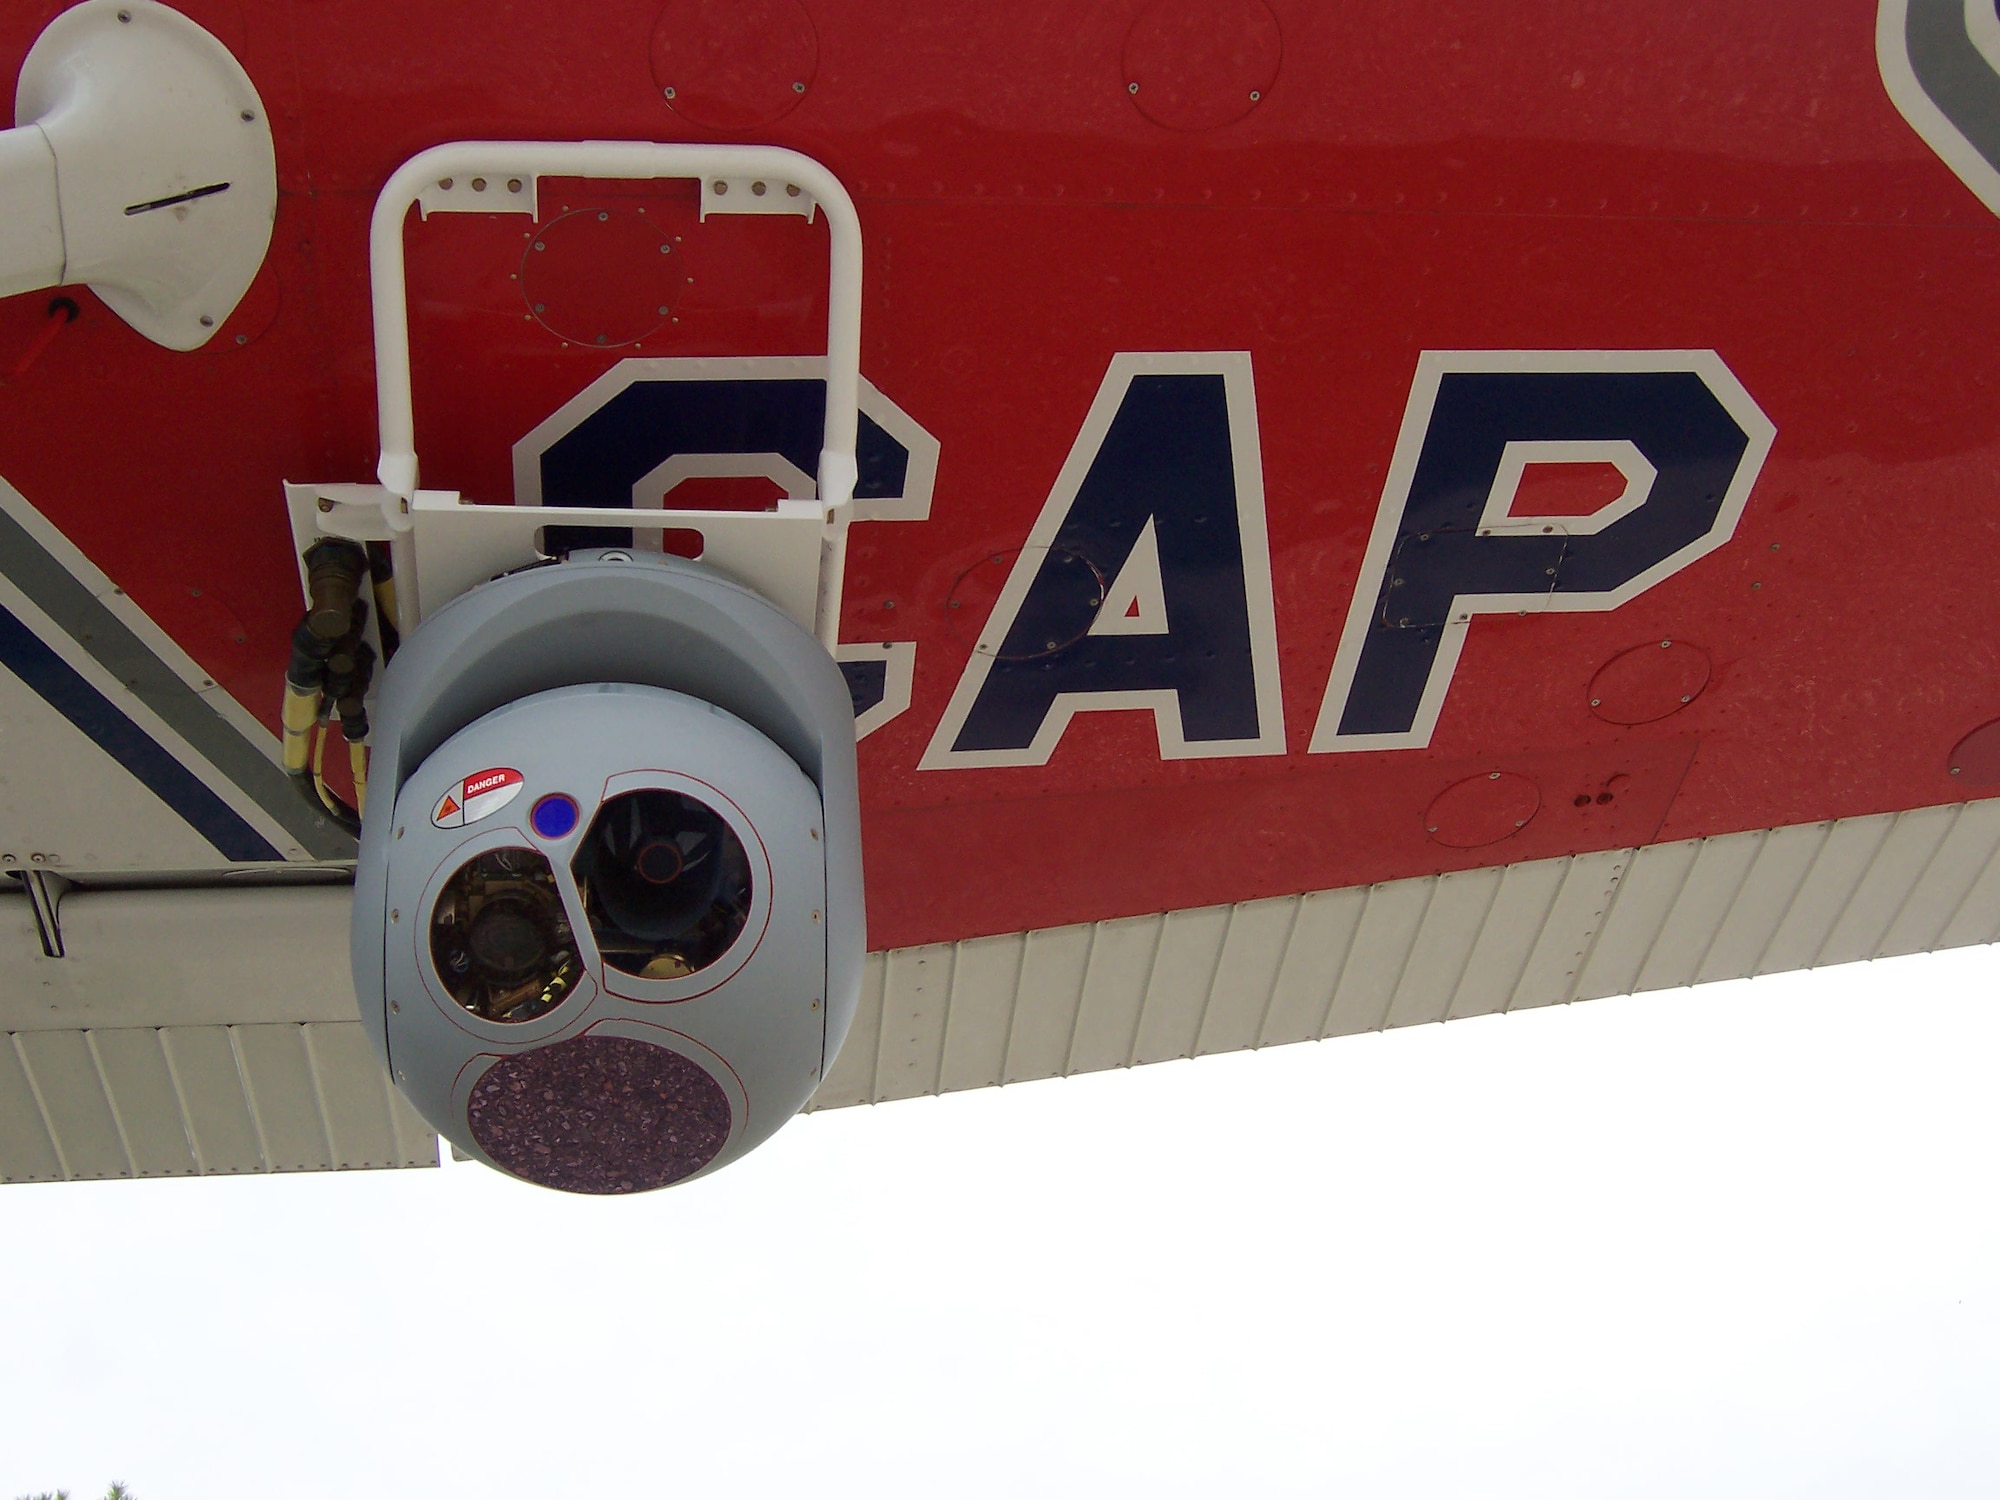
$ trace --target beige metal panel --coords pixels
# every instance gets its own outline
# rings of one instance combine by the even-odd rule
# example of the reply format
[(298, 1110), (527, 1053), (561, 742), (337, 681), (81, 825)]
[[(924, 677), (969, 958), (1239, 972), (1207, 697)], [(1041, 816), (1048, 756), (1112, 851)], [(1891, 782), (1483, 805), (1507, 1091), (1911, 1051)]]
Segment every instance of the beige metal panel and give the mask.
[[(204, 1173), (227, 1174), (267, 1170), (254, 1119), (244, 1092), (238, 1059), (226, 1026), (175, 1027), (162, 1032), (162, 1048), (176, 1084), (199, 1167)], [(371, 1053), (370, 1065), (381, 1072)]]
[(1162, 935), (1132, 1051), (1133, 1063), (1146, 1063), (1193, 1056), (1232, 919), (1233, 907), (1220, 906), (1171, 912), (1165, 916)]
[(1246, 1049), (1256, 1046), (1276, 986), (1299, 905), (1297, 898), (1274, 898), (1237, 905), (1211, 989), (1206, 1012), (1194, 1050), (1199, 1055)]
[(1058, 1076), (1068, 1070), (1068, 1060), (1093, 935), (1091, 926), (1079, 925), (1036, 931), (1029, 935), (1018, 988), (1011, 1002), (1011, 1020), (1003, 1083)]
[(1894, 816), (1885, 814), (1844, 820), (1829, 827), (1789, 906), (1757, 962), (1754, 973), (1767, 973), (1814, 967), (1833, 929), (1849, 906), (1894, 823)]
[(1367, 903), (1367, 888), (1304, 894), (1301, 898), (1259, 1040), (1259, 1045), (1276, 1045), (1316, 1038), (1323, 1034), (1339, 979)]
[(193, 1175), (199, 1169), (191, 1147), (179, 1097), (162, 1048), (160, 1032), (147, 1027), (85, 1033), (95, 1057), (137, 1177)]
[(868, 954), (864, 965), (860, 997), (847, 1037), (807, 1108), (834, 1107), (872, 1102), (887, 963), (885, 953)]
[(1440, 876), (1388, 1010), (1386, 1025), (1397, 1026), (1443, 1021), (1462, 980), (1487, 915), (1502, 882), (1502, 871), (1494, 868), (1447, 873)]
[(230, 1028), (270, 1171), (330, 1170), (335, 1164), (301, 1025), (269, 1024)]
[(1829, 833), (1829, 824), (1809, 824), (1772, 830), (1766, 833), (1749, 870), (1721, 922), (1696, 975), (1699, 981), (1712, 981), (1758, 973), (1764, 955), (1798, 895)]
[(1693, 865), (1640, 971), (1638, 989), (1675, 988), (1693, 983), (1754, 862), (1765, 835), (1757, 832), (1698, 841)]
[(1160, 915), (1147, 916), (1098, 922), (1093, 929), (1076, 1022), (1064, 1073), (1085, 1072), (1128, 1066), (1132, 1061), (1142, 1012), (1164, 928)]
[[(28, 915), (27, 931), (0, 932), (11, 944), (8, 963), (0, 965), (0, 1030), (20, 1031), (355, 1020), (358, 1014), (346, 957), (352, 892), (345, 884), (231, 889), (73, 890), (59, 904), (66, 957), (43, 958)], [(18, 929), (26, 898), (5, 909)]]
[(50, 1133), (12, 1038), (0, 1038), (0, 1182), (60, 1181), (65, 1175)]
[(1501, 1012), (1509, 1007), (1569, 870), (1565, 859), (1526, 862), (1505, 868), (1498, 889), (1484, 919), (1456, 991), (1445, 1014), (1447, 1020)]
[(1381, 1028), (1436, 884), (1435, 879), (1421, 878), (1376, 884), (1371, 889), (1342, 973), (1324, 1026), (1324, 1035), (1350, 1034)]
[(1574, 998), (1587, 999), (1629, 993), (1639, 987), (1640, 975), (1697, 859), (1700, 841), (1683, 841), (1631, 851), (1617, 892), (1579, 977)]
[[(941, 1093), (1000, 1084), (1007, 1050), (1007, 1025), (1018, 988), (1026, 941), (1024, 933), (973, 939), (958, 944), (952, 983), (953, 999), (945, 1039), (939, 1086)], [(956, 1003), (962, 993), (966, 1003)]]
[(953, 973), (953, 945), (945, 944), (896, 950), (888, 955), (874, 1098), (882, 1100), (923, 1096), (938, 1092)]
[(1891, 948), (1888, 939), (1903, 913), (1909, 907), (1963, 809), (1946, 807), (1920, 809), (1896, 815), (1885, 839), (1858, 884), (1854, 894), (1822, 946), (1817, 962), (1835, 964), (1882, 956), (1889, 952), (1917, 950)]
[[(1990, 850), (1955, 901), (1950, 902), (1950, 913), (1941, 924), (1931, 945), (1947, 947), (1993, 940), (2000, 913), (2000, 855)], [(1968, 831), (1968, 842), (1976, 842), (1979, 834), (1987, 833), (2000, 818), (2000, 802), (1989, 802), (1969, 809), (1940, 854), (1939, 865), (1959, 834)], [(1995, 839), (1995, 848), (2000, 850), (2000, 838)]]
[(1935, 809), (1956, 812), (1922, 872), (1878, 944), (1877, 954), (1916, 952), (1947, 945), (1943, 935), (1962, 910), (1975, 883), (1994, 860), (2000, 845), (2000, 801), (1967, 804), (1955, 809)]
[(42, 1032), (15, 1035), (14, 1041), (68, 1179), (100, 1179), (132, 1176), (132, 1168), (91, 1051), (82, 1032)]
[(399, 1131), (394, 1104), (402, 1098), (392, 1086), (359, 1022), (308, 1024), (302, 1031), (331, 1138), (334, 1164), (341, 1169), (396, 1167), (427, 1164), (436, 1160), (436, 1146), (432, 1140), (427, 1152), (421, 1144), (427, 1129), (412, 1138)]
[(1540, 936), (1522, 971), (1521, 978), (1507, 1007), (1511, 1011), (1570, 1001), (1597, 934), (1617, 894), (1631, 851), (1615, 850), (1575, 856), (1569, 860)]

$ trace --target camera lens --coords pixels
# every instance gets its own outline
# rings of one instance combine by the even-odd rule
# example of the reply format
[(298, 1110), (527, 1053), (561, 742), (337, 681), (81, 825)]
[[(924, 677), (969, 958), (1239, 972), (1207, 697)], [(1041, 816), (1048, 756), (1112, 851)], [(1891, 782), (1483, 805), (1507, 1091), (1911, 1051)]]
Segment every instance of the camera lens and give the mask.
[(747, 921), (752, 893), (748, 858), (738, 837), (719, 813), (694, 797), (655, 787), (615, 796), (599, 808), (572, 864), (592, 930), (609, 965), (654, 980), (681, 978), (710, 964), (732, 945)]
[(527, 849), (488, 850), (466, 862), (448, 880), (432, 911), (431, 956), (445, 987), (465, 1010), (489, 1022), (518, 1023), (548, 1013), (572, 991), (581, 967), (551, 865), (541, 854)]

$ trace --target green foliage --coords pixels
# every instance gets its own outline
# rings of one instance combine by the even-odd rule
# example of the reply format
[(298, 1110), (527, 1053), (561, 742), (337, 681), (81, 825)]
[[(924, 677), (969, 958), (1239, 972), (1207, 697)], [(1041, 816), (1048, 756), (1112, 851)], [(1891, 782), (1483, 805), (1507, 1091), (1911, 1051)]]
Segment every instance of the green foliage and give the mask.
[[(132, 1492), (121, 1482), (113, 1481), (103, 1500), (137, 1500)], [(18, 1500), (70, 1500), (69, 1492), (65, 1490), (45, 1491), (33, 1496), (21, 1496)]]

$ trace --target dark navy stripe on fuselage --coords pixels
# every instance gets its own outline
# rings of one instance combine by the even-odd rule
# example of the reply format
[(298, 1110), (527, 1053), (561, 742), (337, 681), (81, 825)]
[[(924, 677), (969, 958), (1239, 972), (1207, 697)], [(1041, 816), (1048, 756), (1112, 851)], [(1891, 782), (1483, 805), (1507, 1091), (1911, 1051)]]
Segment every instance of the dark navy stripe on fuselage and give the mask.
[(283, 857), (276, 848), (10, 612), (0, 608), (0, 662), (191, 825), (226, 858), (233, 861), (279, 861)]

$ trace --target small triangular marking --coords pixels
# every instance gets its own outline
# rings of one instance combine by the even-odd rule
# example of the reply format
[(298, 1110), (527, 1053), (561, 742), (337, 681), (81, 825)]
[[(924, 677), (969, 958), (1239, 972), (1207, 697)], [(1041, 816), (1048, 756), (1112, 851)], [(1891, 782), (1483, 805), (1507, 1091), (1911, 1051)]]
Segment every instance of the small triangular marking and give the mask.
[(1104, 602), (1088, 633), (1093, 636), (1166, 635), (1169, 631), (1154, 517), (1149, 516), (1122, 567), (1106, 592)]
[(438, 809), (437, 817), (441, 819), (450, 817), (459, 811), (459, 804), (448, 795)]

